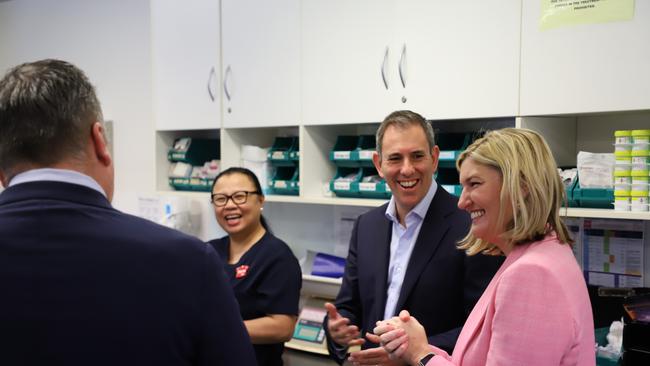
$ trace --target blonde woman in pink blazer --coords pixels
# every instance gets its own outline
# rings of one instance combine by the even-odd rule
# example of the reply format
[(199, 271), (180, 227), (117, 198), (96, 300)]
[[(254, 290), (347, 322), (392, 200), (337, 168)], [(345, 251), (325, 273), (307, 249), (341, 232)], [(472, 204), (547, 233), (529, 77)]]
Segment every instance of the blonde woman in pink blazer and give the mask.
[(457, 165), (463, 190), (458, 206), (471, 214), (472, 224), (470, 232), (458, 246), (469, 254), (506, 254), (506, 259), (467, 319), (451, 356), (444, 351), (428, 344), (424, 328), (405, 310), (398, 317), (378, 323), (373, 333), (380, 335), (381, 343), (391, 356), (412, 365), (455, 365), (459, 366), (508, 365), (544, 366), (559, 365), (595, 366), (594, 331), (591, 307), (585, 282), (571, 249), (572, 241), (559, 213), (564, 197), (564, 188), (548, 145), (539, 134), (531, 130), (507, 128), (490, 132), (477, 140), (459, 157)]

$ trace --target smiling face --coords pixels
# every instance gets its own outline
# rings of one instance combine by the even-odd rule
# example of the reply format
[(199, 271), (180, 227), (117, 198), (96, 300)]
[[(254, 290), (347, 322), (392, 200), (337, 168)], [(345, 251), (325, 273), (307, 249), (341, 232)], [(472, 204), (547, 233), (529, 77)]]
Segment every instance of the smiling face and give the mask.
[[(225, 206), (218, 207), (214, 207), (217, 220), (219, 224), (230, 236), (237, 235), (245, 235), (261, 228), (261, 211), (264, 201), (264, 197), (259, 194), (248, 194), (246, 202), (241, 204), (235, 204), (231, 198), (227, 202)], [(214, 186), (212, 192), (214, 194), (219, 194), (232, 195), (236, 192), (253, 192), (257, 190), (254, 184), (246, 175), (239, 173), (234, 173), (221, 176)]]
[(437, 167), (439, 151), (437, 145), (430, 149), (427, 140), (424, 130), (418, 125), (413, 124), (405, 127), (389, 126), (385, 131), (382, 142), (382, 155), (374, 154), (373, 161), (380, 176), (385, 179), (391, 190), (395, 201), (398, 215), (401, 221), (423, 198), (427, 193), (432, 183), (434, 173)]
[[(470, 157), (463, 162), (460, 168), (460, 180), (463, 190), (457, 206), (470, 213), (472, 221), (471, 232), (475, 237), (497, 245), (505, 254), (508, 250), (501, 236), (506, 230), (506, 225), (513, 220), (512, 206), (509, 199), (501, 207), (500, 196), (503, 179), (501, 173), (495, 168), (478, 163)], [(499, 226), (499, 213), (503, 211), (502, 222)]]

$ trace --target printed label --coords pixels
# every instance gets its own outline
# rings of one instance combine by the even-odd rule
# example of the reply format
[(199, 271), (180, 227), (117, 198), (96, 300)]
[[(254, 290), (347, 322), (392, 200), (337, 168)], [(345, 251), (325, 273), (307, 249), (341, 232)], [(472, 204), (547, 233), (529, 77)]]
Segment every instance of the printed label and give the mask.
[(359, 186), (359, 190), (362, 191), (369, 191), (373, 192), (377, 190), (377, 186), (376, 188), (377, 183), (369, 182), (365, 182), (367, 183), (360, 183)]
[(350, 158), (350, 151), (335, 151), (334, 154), (334, 158), (337, 159), (344, 159), (349, 160)]
[(350, 182), (344, 182), (336, 181), (335, 180), (334, 185), (335, 190), (350, 190)]

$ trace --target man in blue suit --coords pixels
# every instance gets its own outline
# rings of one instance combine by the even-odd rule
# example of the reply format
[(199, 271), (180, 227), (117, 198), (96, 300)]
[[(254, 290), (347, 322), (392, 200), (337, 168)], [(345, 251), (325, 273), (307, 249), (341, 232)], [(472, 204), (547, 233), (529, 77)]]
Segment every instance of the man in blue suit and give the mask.
[(357, 365), (396, 365), (397, 361), (390, 360), (384, 349), (376, 346), (380, 339), (371, 332), (377, 320), (388, 319), (406, 309), (419, 320), (431, 336), (429, 342), (450, 352), (469, 313), (502, 262), (501, 258), (482, 256), (467, 257), (455, 244), (467, 234), (470, 226), (470, 218), (465, 211), (458, 209), (456, 198), (437, 185), (433, 178), (438, 165), (439, 149), (434, 142), (434, 135), (431, 125), (419, 114), (409, 111), (397, 111), (387, 116), (377, 131), (377, 152), (372, 156), (376, 169), (392, 190), (392, 198), (388, 203), (360, 216), (354, 225), (342, 286), (334, 304), (326, 304), (328, 314), (324, 322), (330, 355), (340, 364), (344, 361), (349, 347), (362, 345), (363, 350), (350, 353), (350, 360)]
[(81, 70), (65, 61), (44, 60), (16, 66), (0, 82), (0, 179), (5, 189), (0, 196), (0, 365), (256, 365), (254, 353), (217, 255), (211, 247), (194, 238), (116, 210), (109, 204), (113, 194), (113, 164), (107, 145), (101, 110), (94, 89)]

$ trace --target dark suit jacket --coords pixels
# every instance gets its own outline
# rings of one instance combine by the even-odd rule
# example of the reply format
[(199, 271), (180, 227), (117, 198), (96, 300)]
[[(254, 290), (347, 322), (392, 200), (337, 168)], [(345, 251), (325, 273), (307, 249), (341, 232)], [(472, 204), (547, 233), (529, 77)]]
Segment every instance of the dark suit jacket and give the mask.
[(43, 181), (18, 184), (0, 193), (0, 365), (255, 365), (254, 354), (231, 289), (226, 281), (220, 260), (212, 247), (181, 233), (115, 210), (102, 194), (83, 186), (59, 182)]
[[(438, 186), (423, 222), (408, 265), (396, 308), (396, 313), (403, 309), (408, 310), (426, 329), (430, 343), (447, 350), (452, 350), (461, 328), (470, 312), (504, 259), (480, 255), (469, 257), (456, 248), (457, 241), (467, 234), (470, 224), (469, 214), (457, 208), (457, 199)], [(387, 282), (392, 224), (385, 216), (387, 204), (360, 215), (353, 229), (343, 282), (336, 300), (336, 306), (342, 316), (349, 318), (352, 324), (357, 324), (363, 333), (373, 331), (376, 321), (383, 319), (387, 290)], [(328, 333), (328, 348), (333, 358), (341, 364), (345, 356), (330, 339)], [(377, 346), (366, 343), (365, 347)]]

